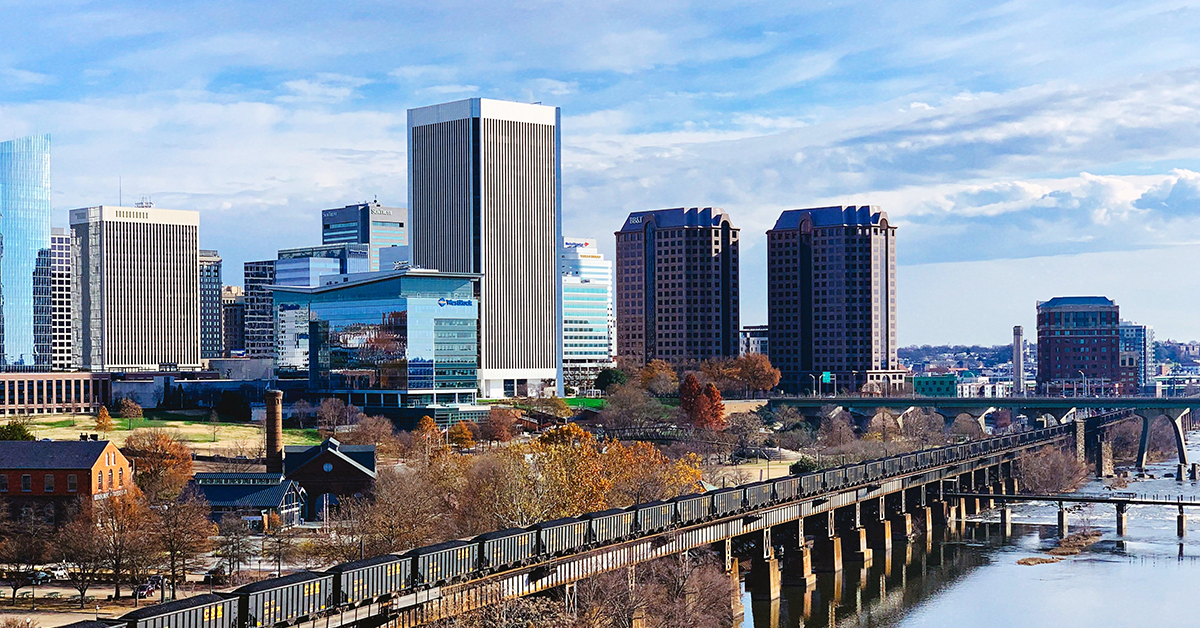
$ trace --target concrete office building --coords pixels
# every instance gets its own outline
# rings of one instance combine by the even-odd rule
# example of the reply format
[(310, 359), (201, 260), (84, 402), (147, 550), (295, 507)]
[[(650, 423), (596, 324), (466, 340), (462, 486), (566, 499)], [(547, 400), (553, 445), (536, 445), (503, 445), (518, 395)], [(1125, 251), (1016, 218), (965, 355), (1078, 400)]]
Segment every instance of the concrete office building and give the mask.
[(222, 327), (222, 259), (216, 250), (201, 250), (199, 255), (200, 285), (201, 358), (205, 359), (223, 357)]
[(223, 352), (224, 357), (245, 354), (245, 299), (243, 289), (236, 286), (225, 286), (222, 291), (221, 304)]
[(322, 244), (361, 244), (369, 246), (369, 271), (376, 271), (380, 269), (379, 248), (396, 246), (408, 248), (409, 244), (407, 220), (408, 211), (404, 208), (384, 207), (377, 200), (338, 208), (322, 210)]
[(275, 285), (275, 260), (244, 262), (244, 344), (245, 356), (253, 358), (274, 358), (276, 350), (273, 297), (269, 286)]
[(717, 357), (733, 357), (739, 354), (739, 230), (733, 226), (727, 214), (720, 208), (676, 208), (631, 213), (616, 236), (616, 295), (617, 347), (620, 357), (638, 366), (658, 358), (673, 363), (685, 363)]
[(3, 238), (0, 254), (0, 370), (17, 371), (49, 370), (52, 364), (51, 269), (50, 135), (40, 135), (0, 142), (0, 234)]
[(486, 397), (540, 395), (547, 388), (562, 392), (561, 285), (556, 259), (561, 233), (561, 156), (558, 108), (477, 98), (408, 110), (409, 198), (413, 261), (416, 266), (449, 272), (480, 274), (480, 389)]
[(477, 389), (478, 346), (478, 275), (411, 269), (342, 275), (319, 287), (273, 286), (277, 310), (309, 322), (301, 366), (309, 375), (309, 393), (319, 397), (338, 397), (370, 414), (390, 416), (402, 429), (413, 429), (421, 416), (430, 415), (443, 427), (464, 419), (483, 421), (489, 408), (475, 405)]
[[(1123, 368), (1132, 369), (1134, 374), (1133, 385), (1137, 392), (1148, 392), (1154, 385), (1153, 379), (1157, 372), (1154, 350), (1154, 327), (1123, 320), (1119, 322), (1120, 344), (1120, 354), (1126, 363)], [(1136, 391), (1130, 390), (1128, 394), (1132, 394)]]
[(780, 387), (791, 394), (815, 389), (826, 392), (859, 390), (876, 394), (892, 394), (904, 391), (905, 371), (901, 369), (897, 355), (896, 290), (896, 228), (889, 223), (887, 214), (872, 206), (839, 206), (784, 211), (768, 234), (768, 288), (769, 344), (771, 363), (782, 372)]
[(563, 375), (565, 384), (577, 388), (590, 388), (601, 369), (612, 367), (615, 354), (615, 332), (612, 282), (612, 263), (598, 251), (596, 239), (564, 238), (559, 254), (559, 270), (562, 276), (563, 322)]
[(1082, 297), (1058, 297), (1037, 304), (1038, 358), (1037, 384), (1042, 394), (1075, 396), (1112, 395), (1118, 391), (1120, 379), (1119, 354), (1120, 343), (1119, 324), (1119, 308), (1115, 302), (1105, 297), (1086, 296)]
[(755, 353), (765, 355), (769, 355), (769, 325), (755, 325), (743, 327), (739, 334), (739, 356)]
[(198, 212), (160, 209), (141, 203), (136, 207), (101, 206), (71, 210), (72, 260), (76, 280), (71, 289), (77, 307), (74, 330), (79, 367), (94, 371), (199, 369), (200, 365), (200, 288), (199, 283)]
[(51, 238), (51, 253), (52, 257), (51, 276), (51, 324), (52, 346), (52, 368), (56, 371), (65, 371), (73, 369), (72, 319), (74, 308), (72, 304), (71, 285), (73, 280), (71, 262), (71, 240), (69, 230), (62, 228), (53, 228)]
[(1013, 396), (1025, 396), (1025, 380), (1024, 353), (1023, 326), (1014, 326), (1013, 331), (1012, 360), (1012, 371), (1011, 375)]

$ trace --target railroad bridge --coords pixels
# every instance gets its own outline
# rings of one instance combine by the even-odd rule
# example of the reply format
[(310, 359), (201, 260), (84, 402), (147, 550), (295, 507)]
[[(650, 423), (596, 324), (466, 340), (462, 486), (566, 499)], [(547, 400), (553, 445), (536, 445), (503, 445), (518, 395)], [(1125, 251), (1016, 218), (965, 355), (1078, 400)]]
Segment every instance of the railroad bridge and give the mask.
[[(1012, 495), (1018, 491), (1013, 465), (1023, 452), (1054, 446), (1086, 456), (1088, 440), (1111, 425), (1131, 418), (1126, 410), (1038, 429), (824, 470), (800, 477), (798, 481), (815, 480), (816, 490), (793, 492), (788, 498), (778, 485), (764, 504), (743, 507), (727, 515), (677, 523), (664, 531), (642, 534), (601, 547), (590, 547), (495, 574), (475, 576), (394, 598), (385, 623), (392, 628), (415, 627), (520, 596), (554, 592), (571, 605), (576, 582), (607, 572), (631, 568), (641, 563), (712, 547), (718, 552), (730, 577), (730, 600), (736, 612), (741, 608), (738, 559), (749, 560), (755, 595), (768, 599), (779, 599), (781, 583), (813, 588), (816, 572), (839, 572), (847, 563), (867, 567), (877, 560), (890, 560), (892, 544), (931, 534), (937, 525), (954, 525), (957, 520), (995, 506), (985, 495)], [(745, 485), (742, 504), (751, 504), (750, 485)]]
[(870, 418), (881, 410), (888, 410), (902, 422), (908, 414), (922, 408), (927, 408), (944, 417), (947, 425), (964, 416), (983, 424), (984, 417), (1000, 409), (1010, 410), (1014, 416), (1025, 415), (1033, 425), (1040, 427), (1082, 421), (1087, 425), (1088, 441), (1085, 445), (1090, 459), (1095, 460), (1099, 475), (1112, 474), (1112, 453), (1109, 430), (1115, 423), (1113, 413), (1121, 410), (1123, 420), (1142, 420), (1142, 428), (1138, 458), (1138, 468), (1145, 469), (1151, 425), (1154, 421), (1165, 420), (1171, 425), (1177, 447), (1179, 469), (1186, 469), (1189, 465), (1184, 444), (1185, 432), (1200, 426), (1200, 417), (1193, 417), (1192, 406), (1200, 407), (1200, 398), (1174, 397), (1009, 397), (877, 397), (851, 396), (774, 398), (768, 402), (771, 409), (783, 406), (792, 407), (805, 416), (813, 416), (830, 407), (842, 409), (854, 415)]

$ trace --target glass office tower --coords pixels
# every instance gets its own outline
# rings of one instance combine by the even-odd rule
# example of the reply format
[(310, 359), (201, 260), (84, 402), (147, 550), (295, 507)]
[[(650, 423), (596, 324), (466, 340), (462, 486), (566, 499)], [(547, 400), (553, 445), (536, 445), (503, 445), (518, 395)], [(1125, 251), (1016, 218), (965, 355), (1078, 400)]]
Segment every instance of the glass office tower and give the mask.
[(22, 370), (49, 369), (51, 363), (50, 296), (50, 244), (51, 240), (50, 189), (50, 138), (48, 134), (0, 142), (0, 370)]

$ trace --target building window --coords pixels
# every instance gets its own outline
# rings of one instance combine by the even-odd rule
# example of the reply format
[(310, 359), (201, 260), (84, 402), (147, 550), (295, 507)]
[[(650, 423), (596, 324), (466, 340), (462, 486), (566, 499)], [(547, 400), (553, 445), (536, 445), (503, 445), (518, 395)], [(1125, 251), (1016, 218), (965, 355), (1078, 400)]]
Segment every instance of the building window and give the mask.
[(54, 481), (55, 479), (53, 474), (44, 474), (44, 492), (50, 493), (54, 491)]
[(113, 470), (109, 469), (108, 472), (108, 478), (107, 482), (110, 490), (115, 488), (114, 479), (114, 475)]
[(69, 474), (67, 477), (67, 490), (70, 492), (77, 492), (77, 484), (78, 482), (76, 474)]
[(8, 483), (8, 478), (7, 474), (2, 474), (0, 477), (0, 492), (6, 492), (9, 490)]
[(21, 490), (24, 492), (32, 492), (32, 482), (31, 475), (27, 474), (23, 474), (21, 478)]
[(103, 471), (99, 471), (101, 472), (97, 472), (97, 491), (104, 491)]
[(118, 488), (123, 488), (123, 468), (119, 469), (118, 470), (118, 482), (117, 484)]

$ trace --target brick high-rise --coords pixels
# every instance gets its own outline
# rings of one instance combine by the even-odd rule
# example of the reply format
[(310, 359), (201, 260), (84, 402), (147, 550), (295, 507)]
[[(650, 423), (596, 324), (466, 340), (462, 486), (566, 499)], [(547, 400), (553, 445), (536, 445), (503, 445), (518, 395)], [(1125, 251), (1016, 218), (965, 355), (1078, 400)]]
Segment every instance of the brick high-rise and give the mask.
[(1058, 297), (1037, 304), (1038, 358), (1037, 384), (1040, 392), (1052, 395), (1066, 394), (1074, 396), (1115, 394), (1121, 379), (1120, 358), (1119, 308), (1115, 302), (1105, 297), (1086, 296), (1082, 297)]
[[(815, 386), (827, 392), (867, 389), (884, 395), (899, 392), (905, 379), (897, 358), (895, 227), (889, 224), (887, 214), (872, 206), (839, 206), (784, 211), (768, 233), (768, 312), (770, 333), (769, 348), (771, 361), (782, 373), (780, 387), (791, 393), (812, 390)], [(823, 374), (829, 373), (829, 382), (821, 383)]]
[(679, 363), (724, 356), (737, 356), (739, 351), (739, 230), (733, 226), (727, 214), (720, 208), (675, 208), (632, 213), (616, 236), (616, 307), (618, 356), (635, 364), (644, 364), (655, 359)]

